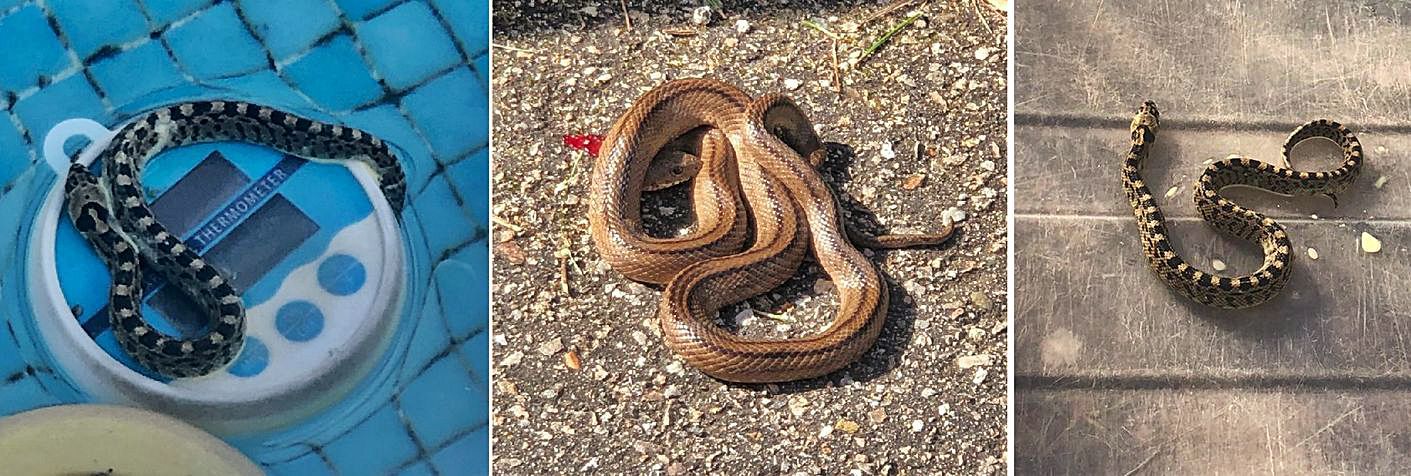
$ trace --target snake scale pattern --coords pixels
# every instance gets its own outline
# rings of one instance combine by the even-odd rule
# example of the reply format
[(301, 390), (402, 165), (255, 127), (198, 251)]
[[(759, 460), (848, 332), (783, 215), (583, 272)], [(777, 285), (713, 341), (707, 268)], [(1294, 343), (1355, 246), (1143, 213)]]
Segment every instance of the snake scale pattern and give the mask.
[[(154, 110), (123, 127), (95, 160), (103, 166), (101, 180), (86, 165), (72, 164), (64, 184), (68, 214), (80, 233), (98, 253), (110, 271), (109, 318), (120, 347), (142, 365), (171, 379), (206, 375), (227, 365), (242, 349), (246, 316), (241, 298), (225, 276), (156, 220), (145, 201), (140, 176), (146, 162), (167, 149), (204, 142), (239, 141), (268, 145), (279, 151), (317, 161), (353, 161), (368, 164), (378, 177), (379, 186), (394, 211), (401, 211), (407, 189), (402, 169), (386, 143), (359, 129), (328, 124), (268, 107), (243, 102), (207, 101), (175, 105)], [(203, 308), (210, 320), (204, 335), (192, 338), (165, 334), (152, 327), (141, 315), (143, 265), (158, 272)]]
[(1126, 155), (1122, 173), (1124, 190), (1137, 219), (1143, 251), (1151, 269), (1169, 286), (1177, 292), (1205, 305), (1232, 309), (1247, 308), (1261, 304), (1276, 296), (1289, 280), (1294, 253), (1289, 237), (1283, 226), (1265, 215), (1238, 205), (1219, 194), (1222, 188), (1234, 185), (1246, 185), (1285, 195), (1327, 195), (1336, 203), (1336, 196), (1347, 189), (1359, 174), (1363, 161), (1363, 148), (1353, 133), (1337, 122), (1319, 119), (1300, 126), (1287, 139), (1282, 151), (1286, 165), (1292, 148), (1305, 140), (1320, 138), (1336, 142), (1343, 151), (1343, 160), (1338, 168), (1328, 171), (1304, 171), (1244, 157), (1233, 157), (1215, 161), (1206, 167), (1196, 183), (1194, 200), (1201, 217), (1214, 228), (1230, 235), (1260, 245), (1264, 255), (1263, 264), (1252, 273), (1240, 276), (1225, 276), (1199, 269), (1190, 264), (1173, 249), (1163, 215), (1139, 171), (1155, 140), (1160, 114), (1155, 103), (1147, 101), (1140, 107), (1131, 124), (1131, 148)]
[[(657, 315), (667, 344), (689, 364), (720, 380), (749, 383), (778, 382), (821, 376), (853, 363), (872, 347), (884, 325), (889, 295), (885, 279), (854, 245), (893, 248), (936, 245), (946, 240), (954, 227), (947, 221), (937, 234), (870, 236), (844, 226), (839, 206), (816, 168), (828, 154), (803, 111), (786, 96), (772, 94), (753, 99), (735, 86), (711, 78), (669, 81), (644, 94), (618, 119), (603, 141), (605, 149), (595, 162), (590, 181), (589, 220), (593, 242), (605, 261), (629, 279), (665, 286)], [(747, 338), (727, 331), (715, 323), (721, 309), (774, 289), (796, 273), (809, 251), (837, 286), (839, 308), (831, 325), (816, 334), (786, 339)], [(696, 222), (684, 235), (664, 238), (647, 235), (641, 223), (641, 192), (662, 187), (662, 181), (685, 182), (683, 175), (693, 175), (691, 198)], [(673, 147), (688, 142), (691, 154), (679, 154)]]

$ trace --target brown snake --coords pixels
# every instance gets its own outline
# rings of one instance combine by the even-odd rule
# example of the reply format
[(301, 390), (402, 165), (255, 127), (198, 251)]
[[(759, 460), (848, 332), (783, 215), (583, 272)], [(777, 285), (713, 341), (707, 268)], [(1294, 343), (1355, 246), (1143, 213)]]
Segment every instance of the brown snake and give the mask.
[[(828, 154), (803, 111), (785, 96), (773, 94), (753, 99), (736, 87), (710, 78), (671, 81), (644, 94), (619, 118), (603, 141), (606, 148), (595, 163), (591, 177), (589, 219), (592, 238), (603, 259), (629, 279), (666, 286), (657, 313), (667, 345), (690, 364), (720, 380), (754, 383), (788, 381), (826, 375), (859, 359), (876, 342), (886, 317), (889, 293), (877, 267), (853, 246), (896, 248), (941, 244), (954, 230), (949, 220), (937, 234), (868, 236), (847, 228), (831, 190), (816, 170)], [(721, 309), (774, 289), (796, 273), (809, 249), (836, 286), (840, 306), (832, 323), (823, 331), (795, 339), (761, 339), (738, 336), (713, 323)], [(691, 185), (696, 224), (681, 237), (650, 237), (641, 225), (641, 192), (659, 187), (660, 163), (682, 157), (667, 147), (684, 141), (693, 143), (696, 162), (674, 170), (679, 175), (695, 174)]]

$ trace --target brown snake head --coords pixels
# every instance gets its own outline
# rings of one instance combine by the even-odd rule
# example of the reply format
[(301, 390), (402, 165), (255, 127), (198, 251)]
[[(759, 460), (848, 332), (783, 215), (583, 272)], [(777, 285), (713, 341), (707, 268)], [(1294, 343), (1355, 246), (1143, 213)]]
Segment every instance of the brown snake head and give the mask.
[(698, 156), (681, 150), (664, 150), (656, 156), (648, 167), (642, 188), (645, 191), (658, 191), (682, 183), (696, 176), (702, 166), (702, 159)]
[(1143, 103), (1134, 117), (1130, 125), (1133, 142), (1137, 144), (1146, 144), (1155, 141), (1155, 132), (1159, 126), (1159, 118), (1160, 114), (1156, 104), (1152, 101), (1147, 100)]

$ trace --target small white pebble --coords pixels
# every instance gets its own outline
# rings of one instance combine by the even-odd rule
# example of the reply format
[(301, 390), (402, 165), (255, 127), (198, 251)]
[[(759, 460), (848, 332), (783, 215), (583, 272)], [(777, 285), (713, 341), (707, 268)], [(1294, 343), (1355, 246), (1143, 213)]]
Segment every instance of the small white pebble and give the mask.
[(1318, 258), (1318, 253), (1315, 249), (1311, 247), (1307, 249), (1307, 254), (1309, 258), (1313, 260), (1317, 260)]
[(784, 79), (783, 83), (786, 89), (791, 90), (797, 90), (801, 86), (802, 82), (796, 79), (788, 78), (789, 79)]
[(967, 217), (966, 212), (957, 208), (953, 207), (942, 212), (942, 220), (949, 220), (954, 223), (959, 223), (965, 221)]
[(1389, 179), (1383, 175), (1378, 178), (1374, 183), (1374, 188), (1380, 189), (1386, 184)]
[(914, 432), (921, 432), (924, 428), (924, 422), (918, 419), (911, 422), (911, 430)]
[(1165, 193), (1165, 198), (1169, 199), (1173, 197), (1177, 194), (1179, 190), (1179, 186), (1173, 186)]
[(1360, 242), (1363, 251), (1367, 253), (1376, 253), (1380, 251), (1382, 244), (1380, 240), (1366, 232), (1362, 232)]
[(880, 149), (880, 153), (883, 158), (888, 159), (893, 159), (897, 156), (894, 148), (891, 142), (883, 142)]
[(991, 53), (990, 48), (982, 47), (975, 50), (974, 55), (975, 58), (982, 61), (987, 59)]
[(1219, 259), (1215, 259), (1210, 263), (1215, 271), (1223, 271), (1227, 268), (1225, 263)]
[(744, 34), (748, 33), (751, 27), (750, 23), (746, 20), (740, 19), (736, 21), (735, 26), (736, 31), (740, 34)]
[(709, 23), (711, 19), (712, 9), (708, 6), (700, 6), (692, 11), (692, 17), (691, 19), (692, 23), (699, 25), (705, 25)]

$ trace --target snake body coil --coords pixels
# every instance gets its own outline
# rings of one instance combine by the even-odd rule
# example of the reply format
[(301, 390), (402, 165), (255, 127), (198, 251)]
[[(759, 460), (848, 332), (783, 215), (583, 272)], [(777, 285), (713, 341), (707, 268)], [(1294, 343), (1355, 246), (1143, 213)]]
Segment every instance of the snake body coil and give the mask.
[[(164, 150), (190, 144), (227, 140), (261, 143), (290, 154), (316, 160), (349, 160), (367, 163), (378, 176), (380, 188), (395, 212), (401, 210), (405, 197), (405, 176), (387, 144), (362, 130), (324, 123), (267, 107), (241, 102), (209, 101), (180, 104), (155, 110), (123, 127), (95, 160), (104, 167), (101, 179), (80, 163), (71, 165), (65, 187), (68, 214), (79, 232), (94, 248), (110, 270), (109, 319), (120, 347), (142, 365), (173, 379), (209, 374), (230, 362), (242, 348), (245, 325), (243, 302), (227, 278), (156, 220), (142, 196), (141, 172), (146, 162)], [(164, 334), (151, 326), (140, 313), (143, 296), (142, 268), (144, 264), (160, 273), (202, 307), (211, 320), (204, 335), (192, 338)]]
[(1334, 199), (1352, 183), (1359, 173), (1363, 160), (1362, 146), (1355, 136), (1341, 124), (1326, 120), (1312, 121), (1296, 129), (1287, 140), (1282, 151), (1286, 164), (1292, 147), (1308, 139), (1323, 138), (1337, 143), (1343, 149), (1344, 159), (1338, 168), (1330, 171), (1300, 171), (1266, 162), (1242, 157), (1233, 157), (1213, 162), (1204, 171), (1195, 186), (1195, 204), (1202, 218), (1214, 228), (1238, 238), (1258, 244), (1264, 252), (1264, 262), (1255, 272), (1241, 276), (1224, 276), (1198, 269), (1179, 256), (1172, 247), (1162, 213), (1140, 174), (1141, 166), (1155, 140), (1159, 121), (1159, 112), (1155, 104), (1148, 101), (1142, 105), (1131, 123), (1131, 145), (1123, 167), (1123, 188), (1136, 216), (1143, 250), (1151, 268), (1168, 286), (1202, 304), (1231, 309), (1252, 307), (1268, 301), (1284, 287), (1290, 276), (1293, 257), (1291, 242), (1283, 226), (1263, 214), (1240, 206), (1221, 196), (1219, 190), (1232, 185), (1247, 185), (1286, 195), (1326, 195)]
[[(590, 229), (595, 245), (607, 263), (632, 280), (665, 285), (658, 313), (666, 343), (690, 364), (719, 379), (740, 382), (777, 382), (821, 376), (850, 364), (871, 347), (882, 329), (888, 305), (888, 289), (877, 268), (854, 247), (849, 236), (873, 247), (927, 246), (944, 241), (952, 231), (949, 221), (939, 234), (869, 237), (845, 228), (833, 193), (815, 169), (828, 154), (802, 110), (785, 96), (769, 95), (754, 100), (734, 86), (708, 78), (670, 81), (641, 96), (617, 121), (603, 141), (607, 147), (594, 165), (590, 186)], [(721, 309), (777, 287), (796, 273), (811, 246), (818, 262), (837, 286), (840, 307), (832, 324), (819, 333), (800, 338), (778, 340), (745, 338), (726, 331), (714, 323)], [(659, 184), (647, 183), (667, 144), (702, 128), (696, 174), (691, 185), (696, 224), (683, 236), (667, 238), (649, 237), (642, 228), (640, 204), (642, 192)]]

